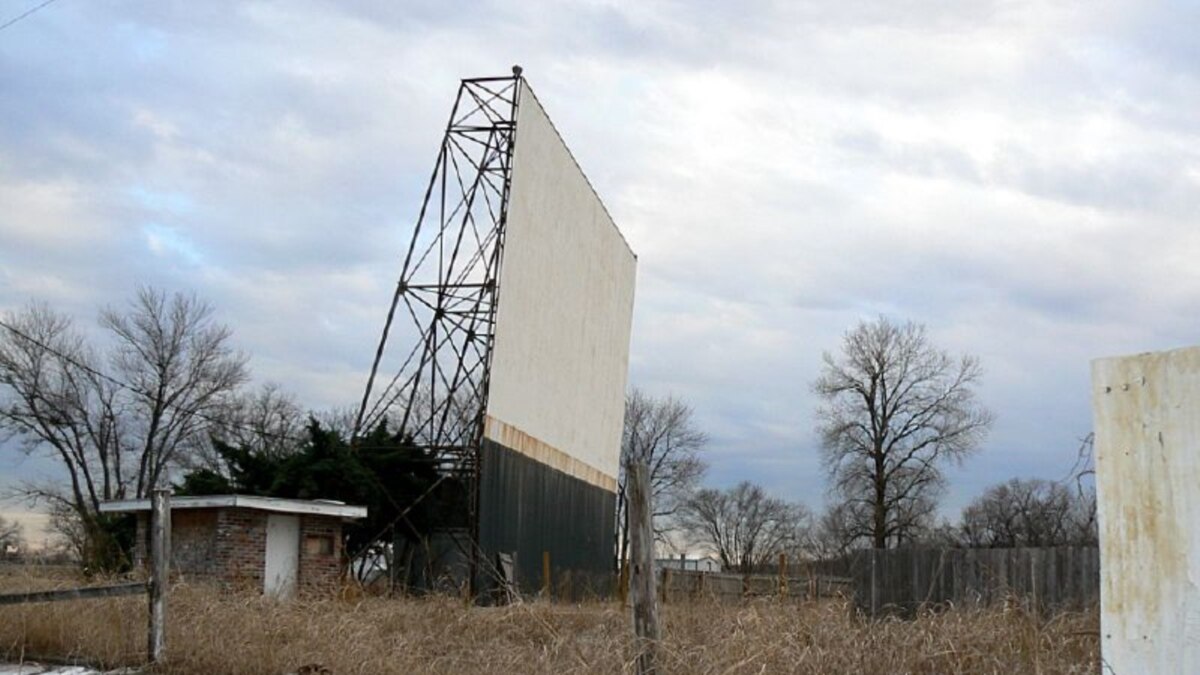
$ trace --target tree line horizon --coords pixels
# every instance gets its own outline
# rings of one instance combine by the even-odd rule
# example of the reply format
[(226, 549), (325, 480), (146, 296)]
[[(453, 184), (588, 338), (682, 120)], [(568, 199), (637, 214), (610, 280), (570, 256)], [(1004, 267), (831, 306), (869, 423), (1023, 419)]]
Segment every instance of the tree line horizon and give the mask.
[[(123, 308), (103, 307), (97, 322), (108, 338), (99, 346), (66, 315), (38, 302), (5, 314), (0, 321), (0, 441), (13, 441), (22, 452), (50, 457), (65, 471), (61, 481), (27, 481), (9, 488), (8, 495), (45, 508), (61, 545), (90, 569), (111, 570), (126, 565), (133, 534), (126, 519), (99, 513), (101, 501), (146, 497), (155, 486), (170, 485), (177, 494), (243, 493), (296, 498), (333, 498), (368, 506), (369, 519), (347, 530), (347, 550), (383, 559), (389, 570), (414, 553), (424, 533), (453, 524), (456, 490), (412, 444), (384, 421), (351, 443), (352, 411), (308, 411), (276, 384), (250, 385), (249, 356), (232, 347), (232, 329), (216, 320), (213, 306), (192, 294), (141, 287)], [(821, 402), (814, 415), (826, 485), (826, 508), (817, 515), (805, 503), (772, 496), (749, 480), (724, 490), (705, 486), (707, 434), (699, 427), (689, 403), (673, 395), (653, 396), (632, 385), (627, 393), (617, 492), (615, 565), (628, 559), (626, 469), (634, 461), (648, 464), (653, 498), (655, 535), (664, 551), (701, 552), (717, 557), (726, 569), (748, 572), (770, 565), (781, 552), (795, 559), (829, 559), (857, 549), (909, 546), (998, 547), (1096, 545), (1096, 494), (1084, 478), (1090, 473), (1090, 435), (1084, 439), (1069, 481), (1014, 477), (989, 486), (964, 508), (958, 521), (938, 520), (937, 509), (946, 489), (945, 466), (960, 465), (979, 451), (995, 416), (976, 397), (983, 370), (977, 357), (951, 354), (931, 343), (923, 324), (880, 317), (847, 329), (838, 352), (823, 352), (821, 374), (810, 386)], [(21, 528), (0, 518), (0, 556), (22, 541)]]

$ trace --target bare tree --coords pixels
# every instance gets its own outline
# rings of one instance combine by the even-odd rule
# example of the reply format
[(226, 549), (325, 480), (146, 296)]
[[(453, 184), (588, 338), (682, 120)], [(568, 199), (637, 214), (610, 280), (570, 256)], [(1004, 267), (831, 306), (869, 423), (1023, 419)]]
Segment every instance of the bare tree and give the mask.
[[(215, 424), (210, 432), (212, 438), (231, 446), (250, 450), (254, 455), (274, 459), (294, 454), (303, 442), (307, 417), (305, 412), (291, 395), (272, 383), (266, 383), (257, 389), (228, 397), (215, 419)], [(181, 458), (187, 469), (210, 469), (222, 475), (228, 475), (222, 459), (210, 444), (204, 443), (197, 452)]]
[[(859, 501), (839, 501), (829, 505), (816, 522), (811, 538), (811, 555), (818, 559), (829, 559), (841, 557), (856, 549), (868, 547), (872, 544), (871, 538), (863, 533), (867, 530), (863, 525), (872, 521), (872, 505)], [(925, 543), (938, 540), (942, 526), (936, 523), (936, 502), (926, 494), (898, 507), (895, 517), (895, 545), (899, 546)], [(958, 530), (954, 529), (956, 538)]]
[[(348, 439), (355, 438), (354, 427), (356, 419), (357, 408), (352, 406), (341, 406), (318, 411), (310, 411), (309, 416), (317, 421), (325, 429)], [(391, 414), (383, 418), (389, 423), (391, 430), (398, 431), (399, 427), (399, 420)], [(369, 429), (359, 430), (364, 431)]]
[(1070, 518), (1070, 528), (1069, 539), (1073, 545), (1084, 546), (1095, 546), (1099, 545), (1098, 524), (1098, 505), (1095, 487), (1081, 487), (1074, 495)]
[(230, 329), (213, 321), (211, 307), (193, 296), (178, 294), (169, 297), (150, 289), (140, 289), (127, 311), (104, 310), (100, 324), (111, 332), (114, 344), (103, 357), (75, 330), (69, 318), (38, 304), (6, 316), (0, 334), (0, 433), (17, 440), (27, 453), (45, 452), (59, 461), (66, 473), (67, 485), (26, 484), (21, 491), (27, 497), (48, 503), (64, 524), (69, 513), (77, 520), (84, 560), (109, 555), (102, 519), (97, 512), (101, 501), (148, 495), (152, 488), (165, 482), (165, 473), (185, 455), (203, 446), (228, 398), (246, 378), (245, 357), (229, 348)]
[(625, 413), (617, 491), (618, 561), (626, 561), (629, 548), (627, 482), (627, 470), (631, 462), (644, 461), (649, 465), (655, 536), (661, 539), (665, 536), (669, 519), (676, 514), (682, 501), (695, 487), (707, 469), (707, 465), (700, 456), (707, 442), (707, 435), (696, 428), (691, 407), (675, 397), (652, 397), (634, 387), (626, 396)]
[(818, 560), (834, 559), (845, 555), (853, 549), (858, 540), (853, 534), (855, 521), (860, 520), (850, 513), (850, 505), (845, 503), (836, 503), (828, 506), (814, 523), (810, 538), (810, 554)]
[(944, 483), (942, 464), (960, 461), (978, 448), (992, 420), (991, 413), (977, 402), (974, 389), (982, 373), (977, 359), (968, 355), (956, 358), (930, 344), (924, 327), (910, 322), (898, 325), (882, 317), (873, 322), (864, 322), (845, 334), (840, 356), (824, 354), (824, 371), (814, 384), (814, 391), (825, 401), (817, 414), (824, 464), (831, 480), (831, 492), (848, 508), (850, 537), (868, 539), (875, 548), (894, 546), (912, 537), (927, 524)]
[(118, 555), (113, 541), (102, 524), (98, 514), (87, 512), (81, 513), (69, 500), (59, 497), (50, 486), (42, 489), (49, 516), (48, 529), (55, 534), (54, 545), (59, 556), (89, 566), (100, 565)]
[(67, 486), (29, 484), (20, 489), (24, 495), (49, 503), (51, 510), (67, 509), (79, 519), (79, 529), (93, 533), (93, 540), (101, 539), (97, 514), (100, 501), (125, 497), (126, 479), (125, 466), (128, 438), (121, 389), (97, 374), (97, 357), (74, 328), (68, 318), (38, 304), (5, 317), (6, 330), (0, 332), (0, 429), (8, 439), (16, 439), (25, 452), (45, 451), (57, 460), (66, 472)]
[(799, 547), (809, 514), (803, 506), (768, 496), (761, 487), (749, 482), (743, 482), (728, 490), (702, 489), (695, 492), (682, 503), (679, 517), (682, 527), (694, 543), (710, 550), (720, 559), (723, 568), (749, 574), (760, 566), (774, 562), (779, 553), (795, 550)]
[(169, 298), (162, 292), (143, 287), (124, 313), (108, 308), (101, 313), (101, 324), (115, 336), (117, 345), (110, 358), (116, 377), (129, 385), (133, 392), (127, 413), (133, 422), (138, 448), (135, 494), (141, 499), (162, 481), (165, 471), (179, 455), (204, 443), (228, 396), (247, 379), (246, 357), (230, 347), (231, 329), (213, 320), (213, 307), (193, 295), (176, 293)]
[(1095, 540), (1094, 496), (1087, 492), (1076, 494), (1064, 485), (1040, 479), (1013, 479), (1007, 482), (992, 486), (964, 509), (960, 526), (963, 545), (975, 547), (1036, 547), (1092, 544)]

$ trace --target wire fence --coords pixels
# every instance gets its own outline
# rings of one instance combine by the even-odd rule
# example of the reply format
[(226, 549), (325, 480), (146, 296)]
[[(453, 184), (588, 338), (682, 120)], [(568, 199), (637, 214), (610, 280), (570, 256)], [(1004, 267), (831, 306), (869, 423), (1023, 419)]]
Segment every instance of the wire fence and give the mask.
[(108, 584), (39, 590), (29, 590), (0, 594), (0, 606), (22, 606), (40, 603), (53, 603), (139, 595), (146, 595), (148, 604), (147, 644), (146, 659), (152, 663), (160, 663), (164, 660), (166, 621), (165, 616), (170, 554), (170, 499), (168, 490), (160, 489), (154, 491), (152, 500), (150, 575), (149, 580)]

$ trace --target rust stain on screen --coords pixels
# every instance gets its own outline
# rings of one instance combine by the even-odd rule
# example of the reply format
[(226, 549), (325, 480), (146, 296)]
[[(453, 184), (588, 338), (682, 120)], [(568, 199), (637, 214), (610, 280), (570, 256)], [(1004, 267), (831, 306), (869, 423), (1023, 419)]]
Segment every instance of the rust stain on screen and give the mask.
[(616, 478), (608, 475), (597, 469), (553, 447), (513, 426), (491, 416), (485, 418), (485, 437), (550, 467), (598, 487), (614, 492), (617, 488)]

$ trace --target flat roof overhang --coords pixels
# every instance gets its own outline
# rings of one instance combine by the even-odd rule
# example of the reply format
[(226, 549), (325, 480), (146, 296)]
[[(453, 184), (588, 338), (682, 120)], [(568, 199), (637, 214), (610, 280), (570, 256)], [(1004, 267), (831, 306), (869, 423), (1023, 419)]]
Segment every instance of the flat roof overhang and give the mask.
[[(367, 507), (350, 505), (331, 500), (302, 500), (240, 495), (215, 495), (213, 496), (190, 496), (170, 497), (170, 509), (229, 508), (239, 508), (260, 510), (278, 513), (330, 516), (349, 520), (365, 518), (367, 514)], [(106, 513), (115, 513), (151, 511), (151, 503), (149, 499), (108, 501), (100, 504), (99, 511)]]

